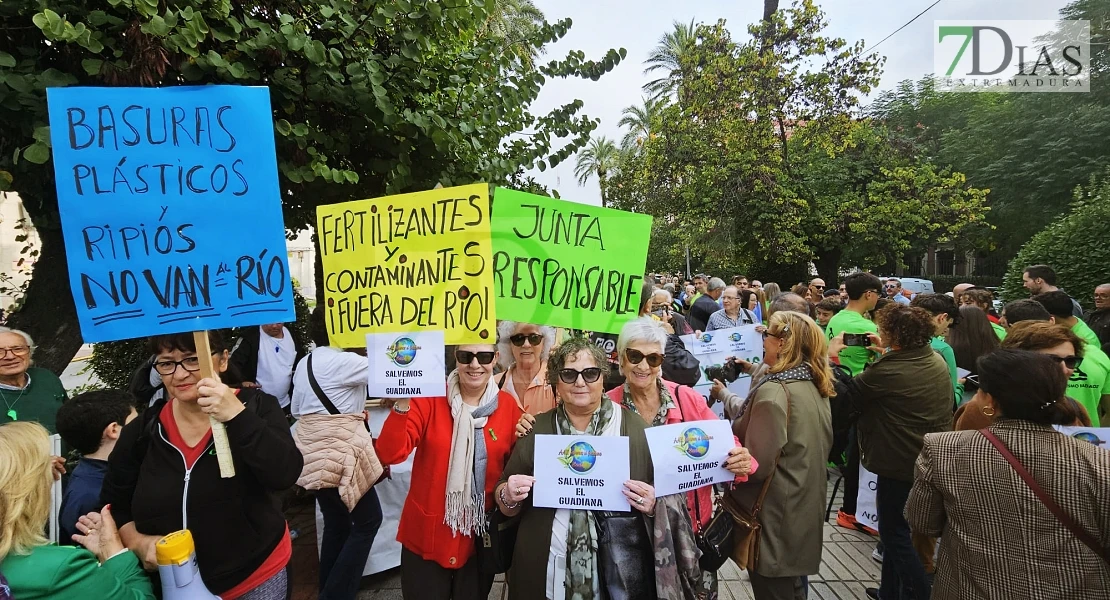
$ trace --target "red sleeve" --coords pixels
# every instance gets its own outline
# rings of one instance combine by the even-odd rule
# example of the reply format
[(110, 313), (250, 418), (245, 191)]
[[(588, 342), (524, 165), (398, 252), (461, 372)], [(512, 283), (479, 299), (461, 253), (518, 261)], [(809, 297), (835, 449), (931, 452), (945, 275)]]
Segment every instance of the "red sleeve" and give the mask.
[(404, 462), (411, 453), (420, 443), (425, 433), (432, 403), (442, 398), (413, 398), (410, 402), (410, 408), (407, 413), (401, 414), (392, 410), (383, 425), (381, 433), (376, 442), (375, 447), (380, 462), (384, 465), (392, 465)]
[(684, 421), (707, 420), (718, 420), (719, 417), (710, 409), (705, 399), (692, 388), (687, 386), (679, 386), (676, 393), (679, 397), (680, 409), (683, 413)]

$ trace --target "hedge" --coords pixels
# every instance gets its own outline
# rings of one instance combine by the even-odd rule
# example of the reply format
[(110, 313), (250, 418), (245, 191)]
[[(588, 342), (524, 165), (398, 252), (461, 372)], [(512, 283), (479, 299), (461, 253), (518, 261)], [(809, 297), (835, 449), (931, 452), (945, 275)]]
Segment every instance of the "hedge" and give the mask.
[(1110, 196), (1110, 167), (1100, 179), (1093, 177), (1088, 186), (1077, 188), (1071, 210), (1034, 236), (1024, 245), (1009, 265), (1003, 285), (1003, 297), (1008, 301), (1028, 297), (1028, 292), (1022, 287), (1022, 276), (1024, 269), (1031, 265), (1044, 264), (1051, 266), (1057, 274), (1057, 285), (1075, 298), (1087, 309), (1093, 308), (1093, 291), (1099, 284), (1110, 283)]

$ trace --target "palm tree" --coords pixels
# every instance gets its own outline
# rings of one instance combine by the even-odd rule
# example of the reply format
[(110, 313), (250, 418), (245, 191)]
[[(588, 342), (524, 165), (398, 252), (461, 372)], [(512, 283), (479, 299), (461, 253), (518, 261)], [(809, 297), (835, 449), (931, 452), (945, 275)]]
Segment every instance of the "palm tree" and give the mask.
[(644, 85), (643, 89), (651, 98), (657, 99), (675, 96), (681, 77), (681, 63), (694, 44), (696, 35), (696, 28), (692, 19), (688, 25), (677, 21), (673, 23), (674, 30), (665, 34), (661, 37), (656, 47), (649, 55), (644, 64), (648, 66), (644, 71), (645, 75), (659, 71), (663, 71), (665, 75)]
[(545, 22), (545, 15), (532, 0), (497, 0), (492, 11), (488, 15), (479, 33), (503, 40), (518, 53), (524, 66), (530, 68), (538, 50), (530, 44), (525, 44), (525, 39)]
[(591, 138), (590, 143), (578, 153), (574, 172), (577, 177), (580, 186), (584, 186), (590, 177), (594, 175), (598, 177), (601, 194), (602, 206), (606, 206), (606, 189), (607, 177), (616, 166), (619, 158), (619, 150), (614, 142), (604, 136), (597, 138)]
[(651, 124), (659, 115), (661, 111), (666, 105), (666, 100), (644, 97), (642, 101), (642, 106), (632, 106), (625, 108), (622, 112), (622, 117), (618, 124), (621, 127), (628, 127), (629, 129), (622, 140), (622, 148), (632, 148), (633, 143), (644, 143), (639, 140), (647, 140), (651, 134)]

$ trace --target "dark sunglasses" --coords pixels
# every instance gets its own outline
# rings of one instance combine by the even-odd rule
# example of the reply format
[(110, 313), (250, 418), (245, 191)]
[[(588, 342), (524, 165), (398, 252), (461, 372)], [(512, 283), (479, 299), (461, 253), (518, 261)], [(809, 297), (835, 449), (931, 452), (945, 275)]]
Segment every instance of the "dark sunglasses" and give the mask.
[(826, 287), (823, 285), (814, 285), (810, 286), (813, 287), (816, 289), (823, 289)]
[(474, 352), (457, 350), (455, 353), (455, 357), (458, 364), (469, 365), (476, 357), (480, 365), (487, 365), (493, 362), (496, 353), (491, 351), (486, 351)]
[(664, 359), (663, 355), (657, 353), (645, 354), (637, 350), (629, 348), (625, 350), (625, 357), (633, 364), (639, 364), (646, 359), (650, 367), (654, 368), (660, 366)]
[(584, 369), (580, 371), (575, 369), (565, 368), (559, 371), (559, 379), (566, 384), (573, 384), (577, 382), (579, 376), (581, 376), (585, 383), (595, 383), (600, 377), (602, 369), (595, 367)]
[(1058, 363), (1062, 363), (1066, 368), (1074, 370), (1082, 363), (1082, 358), (1074, 355), (1063, 357), (1052, 355), (1048, 355), (1050, 358)]
[(762, 339), (766, 340), (769, 337), (773, 337), (777, 339), (782, 339), (782, 336), (776, 334), (770, 333), (770, 332), (766, 330), (762, 332)]
[(509, 339), (513, 345), (519, 347), (523, 346), (526, 340), (531, 346), (539, 346), (544, 339), (541, 334), (523, 334), (521, 333), (512, 335)]

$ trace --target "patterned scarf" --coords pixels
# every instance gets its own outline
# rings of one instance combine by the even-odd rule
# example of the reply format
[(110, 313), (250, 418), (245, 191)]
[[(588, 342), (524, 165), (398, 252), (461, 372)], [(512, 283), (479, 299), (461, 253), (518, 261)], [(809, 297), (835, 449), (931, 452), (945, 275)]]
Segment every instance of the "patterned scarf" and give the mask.
[[(666, 424), (666, 419), (668, 412), (676, 407), (675, 403), (666, 387), (661, 379), (656, 379), (660, 400), (660, 407), (656, 415), (649, 421), (646, 415), (639, 415), (652, 427)], [(630, 385), (626, 382), (623, 386), (622, 406), (627, 409), (635, 413), (639, 414), (632, 396)]]
[(779, 373), (772, 373), (764, 375), (759, 382), (751, 387), (740, 414), (737, 418), (742, 417), (747, 410), (753, 403), (757, 390), (765, 383), (771, 381), (790, 381), (794, 380), (813, 381), (813, 374), (811, 369), (807, 363), (801, 363), (797, 366)]
[(450, 526), (454, 535), (481, 535), (484, 531), (485, 521), (484, 486), (487, 463), (487, 455), (484, 436), (481, 431), (487, 423), (488, 418), (498, 407), (498, 388), (492, 377), (488, 381), (486, 391), (477, 408), (472, 411), (464, 406), (459, 383), (459, 376), (457, 370), (450, 374), (447, 381), (449, 401), (454, 422), (448, 468), (446, 491), (446, 506), (444, 523)]
[[(597, 545), (596, 525), (592, 512), (583, 510), (570, 510), (570, 516), (567, 537), (567, 559), (565, 585), (566, 597), (578, 600), (601, 600), (600, 577), (597, 561), (598, 550)], [(601, 435), (609, 423), (615, 410), (613, 402), (603, 396), (599, 408), (594, 412), (588, 425), (583, 433), (587, 435)], [(559, 403), (555, 413), (557, 430), (561, 434), (573, 434), (576, 430), (571, 423), (566, 411), (564, 403)]]

